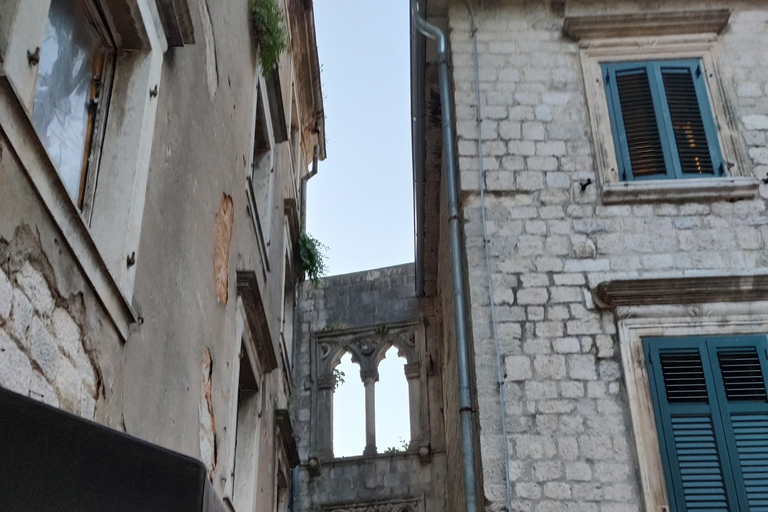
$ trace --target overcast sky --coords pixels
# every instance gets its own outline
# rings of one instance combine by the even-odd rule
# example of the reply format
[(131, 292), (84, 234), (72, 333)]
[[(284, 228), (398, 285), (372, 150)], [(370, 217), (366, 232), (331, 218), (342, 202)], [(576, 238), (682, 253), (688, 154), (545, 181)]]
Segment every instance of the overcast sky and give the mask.
[[(319, 173), (308, 184), (307, 230), (327, 246), (330, 275), (334, 275), (394, 265), (413, 261), (413, 200), (410, 125), (409, 2), (388, 0), (315, 0), (314, 4), (326, 117), (327, 159), (319, 165)], [(399, 438), (409, 439), (407, 386), (400, 358), (392, 351), (379, 367), (380, 380), (376, 387), (377, 417), (377, 444), (380, 453), (389, 447), (400, 446)], [(334, 452), (336, 456), (361, 455), (364, 445), (364, 396), (358, 368), (346, 355), (339, 368), (346, 373), (346, 383), (335, 393), (334, 405)]]

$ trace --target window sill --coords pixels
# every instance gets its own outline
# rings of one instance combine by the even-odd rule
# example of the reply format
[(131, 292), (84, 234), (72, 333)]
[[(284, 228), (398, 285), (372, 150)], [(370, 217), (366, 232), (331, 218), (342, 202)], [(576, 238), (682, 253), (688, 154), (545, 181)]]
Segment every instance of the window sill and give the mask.
[(601, 199), (604, 204), (634, 203), (666, 202), (713, 201), (751, 199), (757, 196), (760, 184), (759, 180), (754, 177), (728, 177), (724, 178), (697, 178), (678, 180), (662, 180), (606, 183), (602, 187)]

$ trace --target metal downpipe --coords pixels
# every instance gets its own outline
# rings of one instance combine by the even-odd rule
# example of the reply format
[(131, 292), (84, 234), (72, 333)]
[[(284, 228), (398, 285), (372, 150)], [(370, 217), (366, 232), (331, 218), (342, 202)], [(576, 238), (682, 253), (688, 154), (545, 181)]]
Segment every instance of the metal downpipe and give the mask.
[(465, 274), (461, 256), (463, 253), (460, 218), (458, 182), (455, 141), (454, 115), (450, 87), (448, 60), (447, 38), (441, 29), (427, 21), (420, 12), (417, 0), (411, 0), (412, 17), (417, 30), (438, 43), (439, 80), (441, 103), (443, 139), (446, 168), (446, 180), (449, 216), (449, 228), (453, 285), (453, 296), (457, 349), (461, 429), (466, 510), (468, 512), (477, 512), (477, 483), (474, 450), (474, 430), (472, 411), (466, 314)]
[(317, 174), (318, 170), (319, 150), (319, 146), (317, 143), (313, 149), (313, 156), (312, 169), (306, 175), (301, 178), (301, 188), (300, 192), (301, 196), (300, 211), (300, 229), (302, 233), (306, 233), (306, 217), (307, 195), (307, 191), (308, 181)]

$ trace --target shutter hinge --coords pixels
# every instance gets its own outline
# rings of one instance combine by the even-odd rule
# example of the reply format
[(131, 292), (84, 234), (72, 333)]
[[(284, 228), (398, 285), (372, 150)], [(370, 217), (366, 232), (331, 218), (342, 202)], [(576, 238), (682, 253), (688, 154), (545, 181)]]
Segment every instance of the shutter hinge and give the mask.
[(606, 72), (605, 78), (605, 82), (606, 84), (610, 83), (610, 72)]
[(700, 64), (699, 64), (697, 68), (696, 73), (697, 78), (701, 78), (703, 73), (702, 72), (702, 68)]

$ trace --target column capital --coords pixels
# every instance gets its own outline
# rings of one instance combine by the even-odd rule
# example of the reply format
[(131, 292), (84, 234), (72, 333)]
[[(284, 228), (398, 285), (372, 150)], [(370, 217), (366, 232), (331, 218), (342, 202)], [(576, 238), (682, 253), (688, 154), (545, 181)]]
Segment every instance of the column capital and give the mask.
[(318, 378), (317, 383), (320, 390), (334, 389), (336, 384), (336, 376), (332, 374), (323, 375)]
[(419, 361), (414, 363), (404, 364), (404, 372), (407, 379), (412, 379), (420, 377), (420, 365)]
[(377, 369), (366, 369), (364, 370), (360, 370), (360, 377), (364, 384), (369, 384), (374, 383), (379, 381), (379, 374)]

